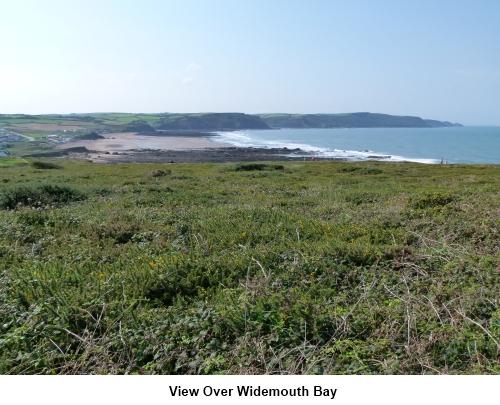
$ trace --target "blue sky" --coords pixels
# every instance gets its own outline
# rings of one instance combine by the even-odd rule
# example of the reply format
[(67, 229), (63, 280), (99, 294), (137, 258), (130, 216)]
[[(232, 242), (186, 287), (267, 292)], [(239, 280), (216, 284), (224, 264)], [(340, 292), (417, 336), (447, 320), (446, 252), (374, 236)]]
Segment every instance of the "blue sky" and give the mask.
[(391, 1), (215, 1), (153, 1), (93, 1), (16, 1), (3, 1), (0, 28), (0, 113), (59, 113), (112, 111), (135, 112), (247, 112), (334, 113), (364, 111), (403, 115), (412, 115), (473, 125), (500, 125), (500, 1), (425, 1), (411, 2)]

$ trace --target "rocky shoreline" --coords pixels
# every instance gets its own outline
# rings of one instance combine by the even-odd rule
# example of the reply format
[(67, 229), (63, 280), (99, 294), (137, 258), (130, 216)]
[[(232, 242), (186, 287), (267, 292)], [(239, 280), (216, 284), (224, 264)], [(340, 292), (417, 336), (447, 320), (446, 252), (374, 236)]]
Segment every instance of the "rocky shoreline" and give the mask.
[[(158, 132), (154, 135), (142, 133), (116, 133), (108, 134), (101, 139), (77, 141), (58, 145), (56, 150), (43, 154), (47, 156), (85, 159), (90, 162), (95, 163), (193, 163), (201, 162), (222, 163), (230, 163), (260, 161), (291, 161), (324, 160), (347, 161), (351, 159), (343, 157), (322, 157), (310, 152), (299, 149), (246, 147), (237, 147), (226, 144), (209, 141), (210, 137), (216, 134), (195, 131), (174, 130)], [(367, 158), (373, 160), (381, 160), (390, 158), (390, 156), (372, 155)]]
[[(108, 164), (125, 163), (228, 163), (259, 161), (298, 161), (311, 160), (313, 155), (300, 149), (274, 148), (270, 149), (262, 148), (228, 147), (222, 148), (214, 148), (187, 150), (169, 150), (137, 149), (110, 153), (95, 151), (89, 151), (85, 153), (79, 152), (70, 152), (65, 156), (68, 158), (76, 158), (85, 159), (94, 163), (104, 163)], [(315, 157), (315, 160), (331, 160), (344, 161), (347, 159), (337, 158), (321, 158)]]

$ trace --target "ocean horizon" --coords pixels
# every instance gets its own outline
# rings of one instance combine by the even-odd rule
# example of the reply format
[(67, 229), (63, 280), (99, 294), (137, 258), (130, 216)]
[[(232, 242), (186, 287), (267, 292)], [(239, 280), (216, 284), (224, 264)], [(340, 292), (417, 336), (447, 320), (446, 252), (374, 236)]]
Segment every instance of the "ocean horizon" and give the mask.
[(299, 149), (307, 153), (291, 152), (290, 156), (313, 156), (327, 158), (340, 158), (355, 161), (371, 160), (386, 161), (408, 161), (433, 164), (443, 162), (453, 163), (500, 164), (500, 126), (472, 126), (468, 127), (420, 128), (370, 128), (292, 129), (246, 130), (227, 132), (219, 132), (210, 140), (240, 147), (277, 148)]

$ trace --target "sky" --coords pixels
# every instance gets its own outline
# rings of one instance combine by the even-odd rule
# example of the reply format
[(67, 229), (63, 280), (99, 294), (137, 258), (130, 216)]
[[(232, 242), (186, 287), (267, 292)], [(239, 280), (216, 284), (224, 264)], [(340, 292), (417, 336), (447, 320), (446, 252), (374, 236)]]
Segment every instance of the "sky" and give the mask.
[(0, 0), (0, 113), (22, 113), (27, 114), (105, 112), (166, 112), (323, 113), (372, 112), (460, 122), (465, 125), (500, 125), (500, 1), (403, 1), (267, 0), (198, 0), (119, 0), (63, 0)]

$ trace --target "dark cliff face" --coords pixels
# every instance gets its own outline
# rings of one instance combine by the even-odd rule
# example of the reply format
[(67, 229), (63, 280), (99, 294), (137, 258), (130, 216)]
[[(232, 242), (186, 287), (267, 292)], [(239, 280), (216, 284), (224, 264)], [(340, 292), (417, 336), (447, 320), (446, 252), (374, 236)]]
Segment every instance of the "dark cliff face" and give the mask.
[(138, 122), (133, 122), (127, 125), (121, 132), (155, 132), (155, 130), (153, 127), (146, 123), (141, 121), (136, 121)]
[(74, 137), (74, 140), (93, 140), (104, 139), (105, 137), (98, 134), (94, 132), (91, 133), (82, 135), (81, 135)]
[(241, 113), (210, 113), (206, 114), (174, 114), (163, 119), (156, 129), (165, 130), (229, 130), (252, 129), (269, 129), (269, 126), (258, 116), (249, 115)]
[(396, 116), (384, 114), (362, 112), (360, 113), (338, 114), (279, 114), (249, 115), (242, 113), (218, 113), (196, 114), (172, 114), (162, 119), (156, 129), (161, 130), (202, 131), (213, 130), (268, 129), (271, 127), (276, 128), (426, 128), (437, 127), (460, 126), (460, 124), (455, 124), (433, 120), (425, 120), (419, 117), (405, 116)]
[[(445, 125), (439, 121), (431, 120), (424, 120), (420, 117), (404, 116), (395, 116), (384, 114), (380, 114), (361, 112), (363, 113), (337, 114), (276, 114), (260, 115), (263, 121), (271, 127), (278, 128), (425, 128), (443, 126), (455, 126), (456, 124)], [(429, 121), (432, 121), (433, 126)]]

